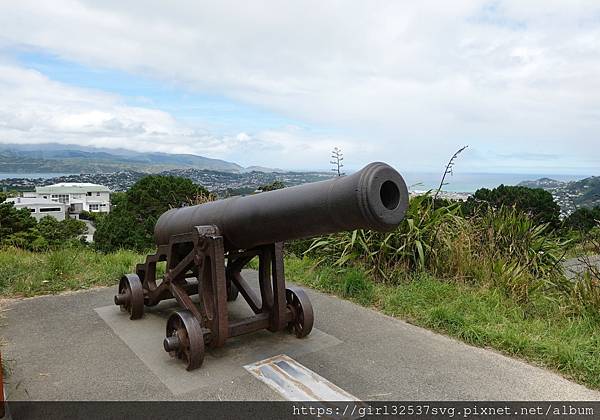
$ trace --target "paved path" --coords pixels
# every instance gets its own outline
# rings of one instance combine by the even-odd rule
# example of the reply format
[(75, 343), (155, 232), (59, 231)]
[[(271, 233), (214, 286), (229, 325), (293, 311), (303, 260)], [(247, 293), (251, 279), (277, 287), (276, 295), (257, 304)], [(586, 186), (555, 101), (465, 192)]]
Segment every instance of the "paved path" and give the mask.
[(592, 256), (586, 256), (575, 258), (568, 259), (562, 264), (565, 270), (565, 274), (569, 279), (573, 280), (577, 278), (580, 274), (587, 270), (588, 264), (597, 266), (600, 271), (600, 255), (594, 255)]
[(78, 219), (85, 223), (87, 227), (87, 234), (83, 235), (86, 239), (87, 242), (93, 242), (93, 237), (95, 233), (96, 229), (94, 225), (91, 221), (82, 219)]
[[(600, 394), (568, 381), (558, 375), (503, 356), (491, 351), (473, 347), (339, 299), (309, 290), (316, 314), (316, 329), (308, 339), (299, 340), (289, 335), (261, 332), (230, 340), (226, 348), (209, 352), (201, 369), (188, 373), (162, 350), (164, 319), (173, 307), (172, 302), (164, 302), (137, 321), (131, 321), (112, 304), (113, 288), (103, 288), (84, 292), (35, 298), (10, 303), (0, 333), (6, 342), (2, 357), (9, 362), (8, 393), (10, 399), (87, 400), (187, 400), (275, 400), (281, 397), (246, 371), (243, 365), (284, 353), (359, 399), (410, 400), (550, 400), (569, 399), (600, 400)], [(246, 309), (241, 298), (230, 306), (232, 311), (240, 314)], [(247, 277), (256, 282), (256, 272), (246, 272)]]

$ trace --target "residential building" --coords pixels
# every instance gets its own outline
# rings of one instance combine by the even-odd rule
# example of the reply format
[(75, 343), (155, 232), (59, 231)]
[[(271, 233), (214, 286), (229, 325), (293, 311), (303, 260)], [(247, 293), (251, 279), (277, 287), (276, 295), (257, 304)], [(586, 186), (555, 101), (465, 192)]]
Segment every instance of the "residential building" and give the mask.
[(28, 193), (33, 194), (38, 198), (47, 199), (67, 206), (66, 211), (73, 217), (78, 218), (79, 213), (83, 211), (92, 212), (101, 212), (108, 213), (110, 210), (110, 189), (101, 185), (89, 183), (59, 183), (59, 184), (37, 187), (35, 193)]
[(66, 217), (66, 206), (65, 204), (47, 199), (35, 197), (17, 197), (6, 199), (6, 202), (12, 202), (17, 209), (28, 208), (35, 219), (39, 220), (46, 216), (51, 216), (59, 220), (64, 220)]

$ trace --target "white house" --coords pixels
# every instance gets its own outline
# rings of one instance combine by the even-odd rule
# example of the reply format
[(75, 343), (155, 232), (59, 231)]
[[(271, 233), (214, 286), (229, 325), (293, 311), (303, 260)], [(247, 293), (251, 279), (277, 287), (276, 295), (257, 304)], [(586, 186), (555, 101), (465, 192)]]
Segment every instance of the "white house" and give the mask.
[(101, 185), (89, 183), (60, 183), (46, 186), (36, 187), (35, 193), (24, 193), (24, 197), (28, 197), (32, 195), (39, 199), (51, 200), (52, 202), (64, 204), (68, 213), (76, 217), (81, 211), (96, 212), (103, 212), (108, 213), (110, 210), (110, 189)]
[(51, 216), (59, 220), (64, 220), (66, 216), (66, 206), (65, 204), (42, 198), (32, 197), (17, 197), (15, 198), (10, 198), (6, 199), (6, 202), (12, 202), (15, 208), (19, 209), (26, 208), (30, 210), (32, 216), (38, 220), (39, 220), (46, 216)]

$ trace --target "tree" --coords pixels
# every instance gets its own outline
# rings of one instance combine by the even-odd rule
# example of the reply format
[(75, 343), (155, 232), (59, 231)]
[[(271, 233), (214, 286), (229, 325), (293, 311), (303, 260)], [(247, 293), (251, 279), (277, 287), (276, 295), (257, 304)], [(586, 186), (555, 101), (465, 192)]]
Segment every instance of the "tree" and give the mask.
[(276, 180), (272, 182), (272, 183), (261, 186), (258, 189), (263, 192), (276, 190), (279, 189), (285, 188), (285, 184), (278, 180)]
[(591, 209), (589, 208), (579, 208), (565, 219), (563, 223), (565, 227), (580, 231), (587, 232), (596, 226), (600, 224), (600, 206), (597, 206)]
[(87, 231), (87, 227), (83, 221), (68, 218), (64, 220), (60, 221), (50, 216), (46, 216), (38, 222), (32, 217), (29, 209), (16, 209), (12, 203), (4, 203), (0, 205), (0, 244), (9, 245), (32, 250), (40, 250), (52, 247), (58, 247), (66, 244), (71, 240), (75, 239)]
[(529, 215), (538, 223), (547, 223), (553, 228), (557, 228), (560, 223), (560, 207), (556, 203), (550, 193), (542, 189), (519, 186), (510, 186), (500, 185), (498, 188), (490, 189), (483, 188), (476, 191), (473, 196), (468, 198), (464, 208), (469, 214), (477, 208), (480, 203), (487, 203), (495, 208), (506, 207), (513, 207)]
[(188, 179), (174, 176), (148, 175), (137, 182), (123, 195), (119, 196), (110, 213), (97, 221), (94, 238), (95, 246), (99, 249), (106, 252), (122, 248), (134, 249), (142, 251), (153, 246), (152, 237), (155, 224), (160, 215), (169, 209), (190, 205), (200, 202), (210, 195), (205, 188), (194, 183)]
[(116, 208), (120, 206), (125, 206), (127, 198), (127, 193), (125, 192), (113, 192), (110, 197), (111, 205), (111, 209)]
[(337, 147), (333, 148), (331, 158), (333, 159), (329, 162), (333, 165), (332, 171), (336, 173), (338, 177), (339, 176), (346, 175), (340, 169), (344, 166), (342, 162), (343, 162), (343, 155), (342, 150)]
[(133, 213), (139, 221), (148, 225), (153, 229), (156, 220), (163, 213), (171, 208), (175, 208), (189, 205), (194, 202), (199, 195), (208, 195), (209, 193), (206, 189), (194, 183), (190, 180), (182, 177), (157, 175), (151, 175), (143, 178), (134, 184), (126, 193), (125, 206), (129, 212)]
[[(65, 244), (70, 240), (75, 239), (87, 232), (87, 226), (83, 221), (69, 218), (59, 221), (53, 217), (49, 216), (46, 216), (39, 221), (35, 229), (39, 236), (43, 238), (49, 247), (57, 247)], [(39, 246), (33, 248), (39, 248)]]
[(20, 232), (24, 232), (36, 226), (36, 220), (31, 215), (30, 211), (26, 208), (20, 209), (15, 208), (12, 202), (0, 204), (0, 241), (5, 241), (9, 236)]
[(147, 250), (152, 244), (152, 235), (147, 232), (144, 225), (140, 224), (134, 214), (129, 212), (122, 208), (118, 208), (105, 217), (98, 220), (94, 237), (94, 246), (99, 250), (105, 252), (111, 252), (122, 248), (143, 251)]

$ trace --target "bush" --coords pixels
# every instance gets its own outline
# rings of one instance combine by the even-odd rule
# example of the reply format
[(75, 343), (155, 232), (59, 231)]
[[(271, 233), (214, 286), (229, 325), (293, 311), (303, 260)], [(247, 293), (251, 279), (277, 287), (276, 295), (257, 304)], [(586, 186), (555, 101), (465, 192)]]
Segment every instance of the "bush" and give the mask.
[(196, 204), (210, 199), (211, 195), (207, 190), (188, 179), (173, 176), (151, 175), (141, 179), (126, 192), (114, 198), (113, 203), (113, 210), (107, 215), (96, 220), (96, 232), (94, 236), (94, 242), (97, 249), (106, 252), (114, 251), (122, 248), (140, 251), (153, 247), (153, 228), (159, 216), (170, 208)]
[(68, 218), (64, 220), (60, 221), (50, 216), (46, 216), (38, 222), (32, 217), (28, 209), (16, 209), (12, 203), (4, 203), (0, 205), (0, 244), (4, 246), (12, 246), (24, 249), (35, 250), (42, 250), (59, 247), (69, 243), (78, 243), (77, 238), (81, 235), (87, 232), (87, 227), (83, 221)]
[(152, 236), (132, 213), (122, 208), (117, 208), (97, 223), (94, 238), (94, 247), (103, 252), (111, 252), (120, 249), (126, 249), (142, 251), (152, 246)]
[(367, 230), (359, 230), (339, 233), (316, 239), (306, 253), (317, 258), (321, 262), (327, 262), (336, 266), (342, 266), (356, 262), (360, 263), (376, 278), (383, 280), (390, 280), (398, 270), (403, 271), (430, 269), (434, 272), (438, 271), (440, 257), (450, 251), (448, 247), (452, 245), (449, 239), (461, 233), (465, 227), (464, 219), (459, 216), (459, 205), (455, 203), (449, 206), (434, 208), (431, 198), (425, 195), (411, 199), (405, 218), (395, 231), (383, 233)]
[(88, 220), (94, 222), (95, 222), (98, 216), (106, 213), (89, 212), (84, 210), (79, 213), (79, 219), (82, 220)]
[(4, 241), (10, 236), (19, 232), (24, 232), (36, 226), (36, 220), (31, 215), (30, 211), (26, 208), (22, 209), (16, 209), (13, 203), (9, 202), (0, 204), (0, 241)]
[(526, 267), (528, 272), (535, 276), (542, 277), (549, 274), (560, 267), (561, 252), (565, 244), (550, 233), (548, 224), (538, 224), (531, 218), (515, 209), (503, 207), (499, 209), (490, 208), (471, 220), (477, 228), (476, 240), (479, 242), (475, 248), (477, 259), (485, 259), (514, 261)]
[(263, 192), (271, 191), (275, 190), (285, 188), (285, 184), (278, 180), (276, 180), (272, 182), (272, 183), (261, 186), (257, 189)]
[[(56, 247), (66, 243), (68, 241), (74, 239), (87, 232), (87, 226), (83, 221), (69, 218), (60, 221), (50, 216), (46, 216), (39, 221), (35, 229), (44, 242), (50, 247)], [(39, 244), (34, 247), (39, 249), (40, 242), (37, 243)]]
[(537, 189), (519, 186), (507, 186), (502, 185), (491, 190), (484, 188), (477, 190), (465, 203), (463, 208), (467, 214), (473, 214), (481, 204), (488, 204), (497, 209), (504, 207), (512, 207), (528, 215), (534, 219), (536, 223), (544, 223), (549, 225), (553, 229), (559, 227), (560, 223), (560, 207), (556, 203), (550, 193), (542, 189), (536, 188)]
[(597, 206), (592, 209), (586, 208), (582, 208), (578, 209), (566, 218), (563, 223), (564, 227), (575, 230), (584, 232), (588, 232), (600, 223), (600, 207)]
[(539, 225), (529, 216), (513, 208), (501, 207), (497, 209), (490, 206), (483, 207), (468, 219), (460, 215), (459, 203), (450, 203), (444, 207), (435, 207), (429, 196), (411, 198), (405, 219), (396, 230), (386, 233), (363, 230), (336, 234), (315, 239), (305, 254), (316, 259), (319, 264), (342, 268), (349, 267), (361, 267), (376, 280), (387, 282), (397, 282), (415, 272), (425, 272), (436, 277), (462, 283), (473, 283), (496, 287), (519, 302), (527, 303), (532, 293), (557, 282), (561, 275), (560, 261), (565, 243), (550, 234), (548, 224)]
[(287, 255), (293, 255), (301, 258), (303, 254), (310, 249), (312, 242), (313, 244), (313, 239), (298, 239), (300, 240), (295, 240), (285, 243), (285, 247), (284, 250)]

